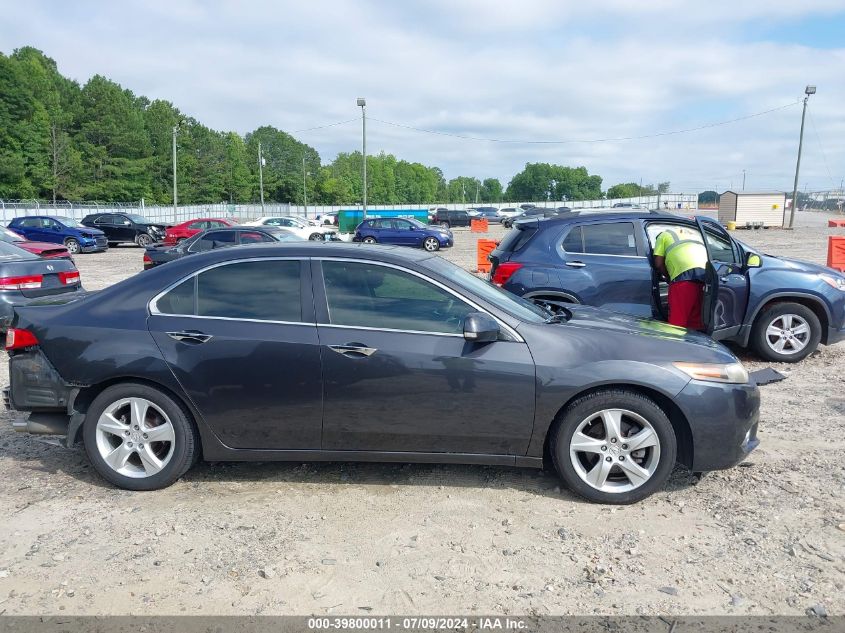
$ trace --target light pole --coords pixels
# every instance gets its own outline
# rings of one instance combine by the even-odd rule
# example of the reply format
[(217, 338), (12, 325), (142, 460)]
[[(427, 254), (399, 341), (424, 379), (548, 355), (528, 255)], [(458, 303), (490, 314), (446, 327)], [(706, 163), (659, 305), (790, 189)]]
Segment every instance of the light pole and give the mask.
[(367, 213), (367, 165), (366, 142), (366, 116), (365, 114), (366, 102), (365, 98), (357, 98), (357, 105), (362, 109), (362, 149), (363, 163), (362, 167), (363, 201), (362, 207), (363, 213), (363, 219), (366, 219)]
[(264, 160), (262, 152), (262, 146), (260, 140), (258, 143), (258, 162), (259, 170), (260, 192), (260, 201), (262, 213), (264, 217), (265, 207), (263, 185), (263, 172)]
[(807, 85), (805, 89), (805, 97), (803, 101), (803, 107), (800, 131), (798, 152), (795, 175), (792, 201), (789, 224), (788, 228), (793, 228), (795, 213), (797, 205), (797, 194), (801, 157), (803, 142), (804, 125), (805, 121), (806, 111), (809, 96), (816, 93), (816, 86), (812, 85)]
[(176, 139), (178, 128), (178, 126), (174, 126), (172, 130), (172, 168), (173, 190), (173, 223), (175, 224), (178, 222), (177, 217), (178, 206), (177, 197), (177, 166), (176, 143)]
[(743, 176), (742, 183), (742, 191), (745, 191), (746, 175), (746, 171), (744, 168), (742, 171)]

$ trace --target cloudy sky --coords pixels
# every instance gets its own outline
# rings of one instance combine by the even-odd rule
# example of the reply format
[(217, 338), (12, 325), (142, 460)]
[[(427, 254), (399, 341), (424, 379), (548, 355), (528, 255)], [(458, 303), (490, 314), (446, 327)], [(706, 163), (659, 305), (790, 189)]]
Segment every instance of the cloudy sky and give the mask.
[[(504, 183), (527, 162), (544, 161), (584, 167), (603, 176), (607, 185), (623, 181), (671, 181), (674, 192), (739, 187), (746, 169), (748, 189), (791, 189), (801, 114), (800, 99), (807, 82), (819, 85), (809, 104), (800, 186), (815, 190), (838, 188), (845, 170), (845, 0), (591, 0), (318, 0), (234, 1), (152, 0), (92, 1), (0, 0), (0, 51), (32, 44), (56, 60), (62, 73), (81, 82), (101, 73), (139, 94), (172, 101), (179, 109), (214, 128), (245, 133), (267, 123), (289, 132), (354, 119), (341, 125), (293, 134), (316, 148), (327, 163), (338, 152), (361, 147), (359, 96), (367, 97), (368, 149), (441, 167), (447, 176), (499, 177)], [(654, 135), (718, 123), (774, 109), (771, 113), (687, 133)], [(515, 141), (470, 140), (444, 134)], [(399, 125), (445, 133), (423, 133)]]

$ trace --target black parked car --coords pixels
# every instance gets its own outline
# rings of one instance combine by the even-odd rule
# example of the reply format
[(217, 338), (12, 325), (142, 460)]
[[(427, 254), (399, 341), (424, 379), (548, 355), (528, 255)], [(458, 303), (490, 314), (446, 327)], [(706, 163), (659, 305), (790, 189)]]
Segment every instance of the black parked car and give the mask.
[(371, 245), (301, 242), (212, 250), (135, 276), (72, 304), (18, 308), (10, 340), (10, 406), (31, 416), (14, 423), (17, 430), (65, 435), (68, 446), (81, 440), (94, 467), (107, 480), (126, 489), (147, 490), (171, 485), (198, 460), (313, 460), (468, 463), (542, 468), (548, 456), (568, 486), (583, 497), (600, 502), (631, 503), (660, 490), (678, 460), (696, 472), (731, 467), (757, 446), (758, 390), (734, 355), (705, 336), (662, 324), (579, 306), (555, 315), (501, 290), (441, 258), (421, 250)]
[(78, 296), (81, 291), (80, 275), (72, 259), (68, 258), (43, 258), (10, 242), (0, 241), (0, 331), (5, 331), (11, 322), (14, 308), (47, 298), (69, 293)]
[(293, 241), (303, 241), (303, 238), (283, 228), (269, 226), (263, 227), (244, 226), (221, 229), (212, 229), (204, 231), (184, 240), (175, 246), (161, 245), (147, 246), (143, 259), (143, 266), (145, 270), (190, 255), (210, 250), (233, 246), (262, 243)]
[(523, 210), (521, 214), (511, 217), (506, 218), (500, 223), (507, 228), (513, 227), (514, 223), (520, 220), (535, 218), (547, 218), (565, 214), (571, 212), (567, 207), (562, 207), (564, 210), (532, 206)]
[(445, 228), (469, 226), (472, 218), (466, 211), (459, 210), (437, 209), (434, 216), (433, 223)]
[(155, 223), (139, 215), (118, 213), (90, 214), (82, 219), (82, 225), (99, 229), (105, 233), (109, 246), (113, 246), (119, 243), (132, 243), (145, 247), (154, 242), (163, 241), (169, 224)]

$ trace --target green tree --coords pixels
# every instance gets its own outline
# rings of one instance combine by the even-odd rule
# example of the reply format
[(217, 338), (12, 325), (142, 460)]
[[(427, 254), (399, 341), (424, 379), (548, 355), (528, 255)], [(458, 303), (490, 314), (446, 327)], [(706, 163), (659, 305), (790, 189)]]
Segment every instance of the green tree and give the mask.
[(502, 201), (503, 197), (503, 189), (499, 180), (495, 178), (487, 178), (482, 183), (481, 188), (480, 201), (487, 203), (498, 203)]
[(579, 167), (575, 168), (545, 163), (528, 163), (522, 171), (513, 177), (506, 191), (506, 198), (511, 201), (576, 200), (596, 199), (601, 197), (601, 188), (602, 180), (600, 176), (590, 175), (585, 167)]

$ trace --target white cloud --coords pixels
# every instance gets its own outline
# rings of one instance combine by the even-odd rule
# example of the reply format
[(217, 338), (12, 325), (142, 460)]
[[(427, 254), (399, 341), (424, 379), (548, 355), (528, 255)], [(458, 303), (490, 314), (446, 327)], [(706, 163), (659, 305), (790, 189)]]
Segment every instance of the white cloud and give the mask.
[[(428, 2), (180, 2), (154, 0), (116, 3), (0, 2), (0, 40), (4, 52), (30, 43), (57, 60), (61, 71), (83, 82), (99, 72), (150, 98), (165, 98), (210, 127), (245, 133), (265, 123), (290, 131), (359, 116), (355, 97), (367, 96), (370, 117), (459, 134), (510, 139), (589, 139), (643, 135), (738, 117), (798, 100), (805, 83), (817, 83), (820, 91), (811, 100), (814, 128), (808, 122), (802, 180), (814, 188), (837, 186), (845, 171), (841, 104), (845, 98), (845, 50), (744, 38), (748, 23), (779, 24), (795, 17), (819, 16), (843, 21), (842, 3), (824, 0), (681, 3), (672, 1), (575, 3), (556, 0), (509, 2), (432, 0)], [(370, 122), (368, 148), (442, 167), (447, 175), (499, 176), (504, 182), (530, 160), (584, 165), (611, 184), (622, 180), (673, 181), (677, 188), (728, 187), (746, 169), (750, 188), (790, 187), (801, 111), (797, 106), (751, 120), (689, 134), (623, 142), (552, 145), (496, 144), (429, 135)], [(325, 160), (360, 147), (360, 124), (350, 124), (296, 135), (318, 149)], [(826, 150), (826, 166), (817, 138)]]

